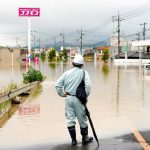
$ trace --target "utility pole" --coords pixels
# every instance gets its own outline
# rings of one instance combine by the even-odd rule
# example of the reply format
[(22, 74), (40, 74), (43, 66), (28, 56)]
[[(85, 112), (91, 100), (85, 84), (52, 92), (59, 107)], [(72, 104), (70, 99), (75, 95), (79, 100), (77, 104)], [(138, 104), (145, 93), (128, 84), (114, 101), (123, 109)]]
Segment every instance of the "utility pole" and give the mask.
[(65, 37), (64, 32), (62, 33), (60, 33), (60, 35), (62, 38), (62, 44), (64, 50), (65, 44)]
[[(35, 31), (32, 31), (31, 29), (31, 35), (34, 35), (33, 36), (33, 46), (35, 49), (36, 42), (36, 38), (35, 34), (39, 32)], [(34, 34), (32, 34), (32, 33), (33, 33)]]
[(54, 47), (56, 50), (56, 36), (51, 36), (52, 39), (54, 43)]
[(142, 24), (139, 25), (143, 25), (143, 32), (142, 30), (143, 34), (143, 40), (145, 40), (146, 30), (146, 24), (148, 23), (145, 22)]
[(81, 27), (80, 36), (80, 51), (82, 56), (82, 54), (83, 42), (83, 35), (84, 35)]
[(41, 39), (39, 35), (39, 50), (40, 52), (41, 43)]
[(19, 38), (18, 37), (14, 38), (16, 39), (16, 48), (19, 46), (18, 43)]
[(35, 47), (35, 34), (34, 36), (34, 49)]
[(140, 32), (139, 32), (135, 35), (137, 35), (136, 41), (137, 39), (139, 42), (140, 38)]
[[(139, 32), (136, 34), (137, 36), (136, 40), (140, 41), (140, 32)], [(142, 56), (141, 57), (142, 53), (141, 55), (141, 50), (139, 49), (139, 45), (138, 47), (139, 57), (140, 60)]]
[(119, 12), (118, 11), (118, 16), (113, 16), (113, 21), (117, 21), (118, 23), (117, 22), (117, 26), (118, 40), (118, 55), (119, 57), (121, 52), (120, 43), (120, 22), (124, 19), (120, 18)]
[[(143, 25), (143, 32), (142, 30), (143, 36), (143, 40), (145, 40), (146, 32), (146, 24), (148, 23), (145, 22), (142, 24), (139, 25)], [(145, 46), (143, 46), (143, 51), (145, 51)]]

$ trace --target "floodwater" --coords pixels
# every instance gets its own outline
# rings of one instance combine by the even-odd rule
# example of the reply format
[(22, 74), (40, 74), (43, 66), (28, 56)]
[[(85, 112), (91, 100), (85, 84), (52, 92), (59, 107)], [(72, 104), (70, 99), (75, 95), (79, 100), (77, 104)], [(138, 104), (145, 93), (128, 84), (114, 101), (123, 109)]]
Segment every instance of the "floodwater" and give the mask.
[[(88, 71), (92, 81), (92, 89), (91, 94), (88, 99), (88, 106), (98, 137), (103, 138), (115, 136), (131, 132), (135, 128), (142, 130), (149, 129), (150, 119), (149, 120), (150, 108), (150, 101), (149, 97), (150, 89), (150, 71), (144, 72), (141, 66), (131, 66), (133, 65), (124, 66), (114, 65), (112, 61), (107, 65), (105, 65), (101, 62), (86, 62), (83, 68)], [(46, 77), (45, 81), (35, 89), (32, 92), (30, 96), (26, 98), (24, 102), (17, 106), (13, 106), (7, 101), (0, 109), (0, 148), (24, 145), (28, 145), (38, 143), (62, 141), (71, 141), (66, 126), (66, 122), (64, 110), (65, 99), (58, 96), (55, 90), (54, 85), (59, 76), (66, 70), (70, 69), (72, 66), (68, 63), (49, 64), (48, 62), (40, 63), (42, 64), (32, 65), (36, 68), (41, 70)], [(8, 82), (10, 80), (19, 83), (22, 78), (22, 74), (26, 69), (14, 68), (12, 77), (11, 74), (11, 67), (6, 70), (0, 69), (0, 87), (4, 87)], [(78, 123), (77, 121), (77, 139), (81, 139)], [(89, 129), (89, 134), (92, 134), (91, 129)]]

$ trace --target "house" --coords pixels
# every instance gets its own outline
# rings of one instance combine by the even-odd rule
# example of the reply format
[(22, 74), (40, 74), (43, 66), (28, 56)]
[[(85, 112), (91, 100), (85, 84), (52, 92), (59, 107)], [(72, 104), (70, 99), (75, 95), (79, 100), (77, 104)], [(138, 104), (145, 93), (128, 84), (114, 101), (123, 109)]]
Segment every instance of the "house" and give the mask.
[(96, 59), (97, 59), (101, 60), (102, 54), (103, 56), (103, 51), (106, 50), (110, 50), (110, 46), (99, 46), (97, 47), (96, 48)]

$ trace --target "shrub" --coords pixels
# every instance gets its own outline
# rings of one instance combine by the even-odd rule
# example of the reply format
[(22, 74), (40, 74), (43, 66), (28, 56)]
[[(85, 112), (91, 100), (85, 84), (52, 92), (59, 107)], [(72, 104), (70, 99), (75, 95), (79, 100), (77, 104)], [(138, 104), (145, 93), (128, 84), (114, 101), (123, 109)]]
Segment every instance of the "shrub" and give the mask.
[(16, 89), (17, 89), (17, 84), (16, 84), (12, 82), (9, 84), (8, 85), (6, 90), (9, 91)]
[(39, 70), (36, 70), (31, 67), (30, 67), (27, 73), (23, 74), (23, 81), (25, 84), (34, 82), (35, 81), (42, 81), (44, 78), (42, 74)]

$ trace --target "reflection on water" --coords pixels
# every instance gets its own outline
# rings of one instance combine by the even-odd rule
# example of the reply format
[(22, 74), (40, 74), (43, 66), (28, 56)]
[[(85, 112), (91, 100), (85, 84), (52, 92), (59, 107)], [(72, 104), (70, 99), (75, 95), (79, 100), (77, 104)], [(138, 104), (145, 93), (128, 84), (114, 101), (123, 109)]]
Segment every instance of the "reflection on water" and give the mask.
[(53, 69), (55, 69), (57, 64), (52, 62), (50, 62), (49, 64), (49, 68), (50, 67)]
[(19, 107), (19, 115), (22, 115), (20, 116), (25, 115), (35, 115), (40, 113), (40, 104), (21, 104)]
[(12, 104), (10, 100), (9, 100), (7, 101), (6, 101), (2, 103), (0, 103), (0, 128), (2, 128), (4, 124), (5, 124), (7, 120), (9, 120), (14, 113), (17, 109), (17, 106), (15, 105), (12, 106)]
[[(40, 104), (32, 104), (31, 106), (30, 102), (27, 106), (26, 103), (24, 106), (23, 104), (19, 105), (12, 105), (11, 100), (10, 100), (0, 103), (0, 126), (1, 128), (3, 124), (4, 125), (6, 122), (19, 107), (19, 115), (28, 114), (28, 115), (31, 114), (38, 114), (40, 111)], [(37, 87), (33, 88), (30, 92), (30, 98), (28, 98), (28, 102), (32, 101), (34, 99), (39, 96), (42, 91), (42, 84), (39, 84)], [(22, 101), (24, 101), (25, 97), (22, 97)]]
[(108, 76), (109, 72), (109, 68), (108, 64), (103, 64), (102, 69), (103, 74), (106, 76)]
[(1, 103), (0, 104), (0, 118), (4, 116), (5, 114), (6, 112), (7, 114), (8, 110), (10, 110), (11, 107), (11, 103), (8, 99), (8, 101)]
[(38, 84), (40, 85), (37, 85), (37, 87), (33, 89), (32, 90), (30, 93), (30, 97), (35, 98), (39, 96), (41, 94), (42, 90), (42, 84)]
[[(107, 65), (104, 65), (100, 62), (85, 62), (84, 68), (88, 71), (92, 81), (92, 90), (88, 100), (88, 107), (90, 111), (93, 122), (98, 135), (98, 137), (102, 138), (110, 136), (119, 135), (128, 132), (130, 132), (132, 128), (143, 129), (149, 128), (150, 120), (149, 121), (150, 107), (149, 95), (150, 89), (150, 80), (148, 80), (149, 74), (143, 73), (143, 69), (139, 66), (116, 66), (111, 63)], [(52, 64), (45, 62), (40, 68), (42, 72), (46, 77), (46, 79), (38, 88), (19, 106), (19, 108), (5, 124), (1, 127), (0, 132), (0, 137), (1, 141), (5, 146), (5, 141), (9, 140), (11, 144), (16, 144), (21, 143), (49, 141), (62, 140), (70, 140), (67, 130), (66, 125), (66, 121), (64, 113), (64, 98), (59, 97), (56, 93), (54, 85), (59, 76), (65, 71), (73, 67), (68, 63), (58, 63)], [(77, 123), (77, 138), (81, 139), (79, 128)], [(7, 73), (3, 73), (7, 78)], [(88, 133), (92, 134), (90, 129)]]
[(40, 58), (42, 63), (44, 63), (46, 60), (46, 56), (41, 56)]

